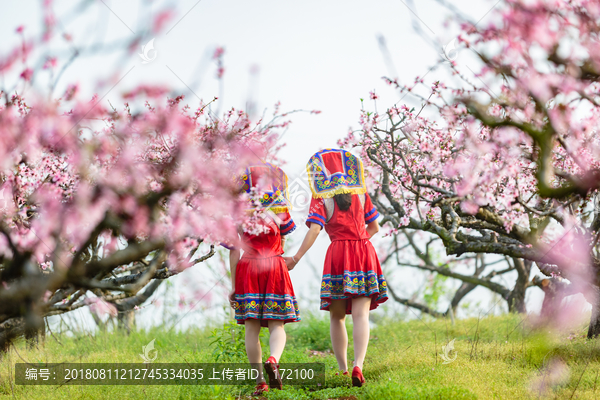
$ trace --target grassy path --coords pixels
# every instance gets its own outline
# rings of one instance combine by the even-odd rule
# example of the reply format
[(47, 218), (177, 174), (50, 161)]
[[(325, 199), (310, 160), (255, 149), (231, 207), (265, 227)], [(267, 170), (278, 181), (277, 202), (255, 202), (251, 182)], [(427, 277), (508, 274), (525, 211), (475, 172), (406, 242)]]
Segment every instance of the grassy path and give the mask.
[[(560, 337), (530, 332), (527, 319), (517, 315), (463, 320), (452, 326), (447, 320), (429, 321), (391, 322), (374, 329), (364, 370), (367, 385), (362, 388), (351, 388), (349, 379), (336, 376), (336, 362), (329, 349), (328, 322), (308, 317), (303, 322), (288, 326), (288, 345), (281, 362), (323, 362), (326, 366), (326, 384), (321, 387), (285, 387), (283, 391), (273, 391), (264, 396), (269, 399), (533, 399), (541, 398), (574, 399), (600, 399), (600, 340), (590, 341), (582, 338), (585, 329), (564, 333)], [(243, 343), (238, 340), (244, 332), (235, 326), (234, 331), (221, 329), (212, 337), (209, 331), (172, 334), (159, 330), (134, 333), (128, 336), (118, 333), (103, 333), (93, 336), (46, 338), (46, 344), (30, 351), (23, 342), (17, 344), (0, 362), (0, 396), (27, 399), (219, 399), (250, 398), (251, 386), (23, 386), (14, 383), (14, 366), (15, 362), (43, 363), (48, 362), (139, 363), (142, 347), (153, 339), (158, 352), (156, 362), (189, 363), (215, 362), (217, 355), (220, 361), (245, 362)], [(455, 353), (447, 354), (455, 361), (444, 363), (442, 346), (454, 339)]]

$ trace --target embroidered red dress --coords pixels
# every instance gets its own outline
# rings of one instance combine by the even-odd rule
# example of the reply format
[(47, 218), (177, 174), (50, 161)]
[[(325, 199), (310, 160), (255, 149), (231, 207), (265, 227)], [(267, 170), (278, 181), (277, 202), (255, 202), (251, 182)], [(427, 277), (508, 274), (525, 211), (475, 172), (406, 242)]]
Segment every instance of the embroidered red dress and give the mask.
[[(368, 194), (361, 195), (353, 194), (351, 207), (345, 211), (340, 210), (333, 199), (313, 198), (306, 224), (316, 223), (322, 226), (330, 236), (331, 242), (326, 255), (321, 286), (321, 310), (328, 310), (332, 300), (350, 299), (355, 297), (364, 296), (371, 297), (371, 304), (370, 309), (374, 309), (387, 300), (387, 285), (376, 252), (370, 241), (365, 225), (378, 218), (379, 214), (373, 205)], [(351, 314), (352, 302), (348, 300), (346, 314)]]
[(281, 237), (290, 233), (295, 229), (295, 225), (288, 212), (277, 216), (283, 218), (279, 226), (272, 218), (267, 218), (262, 224), (267, 227), (270, 231), (257, 235), (242, 233), (242, 243), (243, 255), (237, 265), (235, 283), (235, 297), (236, 301), (233, 305), (238, 324), (244, 324), (246, 319), (257, 319), (261, 321), (261, 326), (268, 326), (268, 320), (281, 320), (285, 323), (300, 321), (300, 314), (289, 273), (281, 254), (284, 252), (281, 245)]

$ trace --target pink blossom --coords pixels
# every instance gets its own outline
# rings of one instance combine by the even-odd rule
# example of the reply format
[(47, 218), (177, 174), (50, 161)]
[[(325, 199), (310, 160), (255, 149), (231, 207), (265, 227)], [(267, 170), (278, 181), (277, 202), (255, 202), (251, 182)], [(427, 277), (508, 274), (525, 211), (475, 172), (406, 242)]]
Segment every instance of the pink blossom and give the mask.
[(224, 54), (225, 50), (223, 47), (217, 46), (213, 54), (213, 59), (217, 60), (218, 59), (222, 58), (223, 54)]
[(118, 313), (114, 304), (109, 303), (102, 299), (97, 297), (89, 298), (84, 301), (89, 305), (90, 311), (101, 317), (107, 314), (112, 317), (116, 317)]
[(161, 31), (166, 23), (170, 20), (171, 20), (174, 15), (173, 11), (171, 10), (165, 10), (161, 12), (154, 18), (154, 20), (152, 30), (153, 32), (157, 33)]
[(472, 200), (465, 200), (460, 203), (461, 208), (465, 213), (469, 214), (474, 215), (478, 212), (479, 208), (478, 204), (476, 203)]
[(67, 101), (72, 100), (78, 91), (78, 85), (76, 84), (71, 84), (70, 86), (69, 84), (63, 95), (64, 100)]
[[(598, 304), (595, 277), (598, 273), (595, 229), (592, 225), (592, 208), (598, 208), (596, 194), (600, 188), (600, 142), (597, 128), (600, 124), (600, 105), (594, 99), (600, 88), (596, 78), (600, 57), (600, 46), (596, 39), (596, 19), (588, 17), (579, 3), (515, 0), (495, 12), (494, 22), (474, 28), (468, 24), (460, 25), (459, 42), (483, 55), (481, 66), (471, 71), (476, 79), (457, 64), (443, 64), (456, 79), (425, 85), (421, 76), (408, 86), (386, 77), (385, 82), (402, 95), (412, 97), (408, 104), (421, 104), (414, 109), (406, 104), (389, 104), (384, 113), (373, 108), (360, 110), (358, 135), (348, 135), (338, 142), (346, 148), (356, 148), (362, 153), (369, 183), (398, 225), (390, 227), (391, 235), (409, 228), (408, 214), (422, 224), (420, 229), (434, 232), (446, 242), (456, 236), (454, 246), (446, 244), (448, 251), (459, 246), (465, 252), (482, 250), (458, 238), (460, 234), (474, 235), (475, 241), (500, 243), (492, 252), (502, 255), (517, 255), (539, 264), (543, 274), (570, 281), (570, 290), (583, 293), (588, 303)], [(554, 320), (563, 322), (582, 312), (570, 310), (563, 318), (558, 310)], [(600, 7), (594, 3), (593, 16), (600, 16)], [(553, 222), (540, 225), (541, 215)], [(390, 192), (383, 194), (383, 176)], [(379, 97), (370, 91), (371, 100)]]
[(20, 77), (24, 79), (26, 81), (30, 82), (32, 78), (33, 74), (33, 70), (29, 68), (27, 68), (21, 72)]
[(57, 64), (57, 60), (56, 57), (49, 57), (46, 61), (43, 66), (43, 69), (50, 69), (55, 68)]
[(136, 87), (135, 90), (130, 91), (123, 94), (123, 99), (131, 99), (142, 96), (150, 98), (162, 97), (169, 92), (169, 88), (164, 86), (156, 85), (147, 85), (143, 84)]

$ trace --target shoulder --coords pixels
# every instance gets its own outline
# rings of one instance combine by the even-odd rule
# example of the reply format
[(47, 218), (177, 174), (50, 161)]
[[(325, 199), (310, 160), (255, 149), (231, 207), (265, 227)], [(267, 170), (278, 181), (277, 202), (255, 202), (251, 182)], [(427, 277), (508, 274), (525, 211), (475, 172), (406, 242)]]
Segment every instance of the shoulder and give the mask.
[(321, 198), (313, 198), (310, 205), (309, 209), (308, 218), (306, 224), (309, 228), (311, 223), (315, 223), (319, 225), (323, 228), (327, 221), (327, 214), (325, 206), (325, 201)]
[(280, 234), (283, 236), (287, 235), (293, 232), (297, 228), (289, 212), (283, 212), (285, 213), (280, 213), (276, 215), (277, 219), (276, 220), (280, 230)]

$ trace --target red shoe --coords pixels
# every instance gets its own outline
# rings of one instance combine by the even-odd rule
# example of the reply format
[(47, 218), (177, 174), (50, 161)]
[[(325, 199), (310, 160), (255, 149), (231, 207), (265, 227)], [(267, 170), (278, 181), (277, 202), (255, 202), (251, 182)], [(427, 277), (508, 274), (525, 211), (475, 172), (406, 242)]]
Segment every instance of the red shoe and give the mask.
[(279, 371), (279, 366), (276, 359), (272, 356), (264, 363), (264, 368), (269, 378), (269, 384), (270, 388), (274, 388), (277, 389), (282, 390), (282, 380)]
[(356, 365), (353, 369), (352, 374), (352, 385), (355, 387), (360, 387), (365, 383), (365, 379), (360, 368)]
[[(349, 375), (348, 371), (346, 371), (342, 373), (343, 376), (347, 376)], [(338, 372), (337, 371), (336, 376), (338, 376), (341, 374)]]
[(255, 388), (255, 390), (252, 395), (254, 396), (258, 396), (265, 392), (269, 392), (269, 388), (265, 381), (261, 383), (257, 384), (257, 385)]

